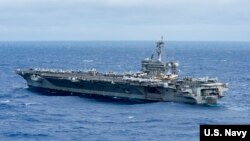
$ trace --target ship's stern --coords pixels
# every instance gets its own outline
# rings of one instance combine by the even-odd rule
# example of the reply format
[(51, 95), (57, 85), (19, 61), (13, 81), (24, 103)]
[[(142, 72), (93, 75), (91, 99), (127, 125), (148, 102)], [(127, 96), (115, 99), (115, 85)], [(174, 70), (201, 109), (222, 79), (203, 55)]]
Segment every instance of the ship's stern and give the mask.
[(198, 88), (198, 91), (197, 96), (199, 96), (198, 100), (197, 101), (198, 103), (209, 104), (217, 104), (218, 100), (219, 99), (223, 97), (224, 97), (225, 93), (228, 89), (228, 84), (218, 83), (210, 83), (208, 84), (201, 84), (201, 86), (202, 87)]

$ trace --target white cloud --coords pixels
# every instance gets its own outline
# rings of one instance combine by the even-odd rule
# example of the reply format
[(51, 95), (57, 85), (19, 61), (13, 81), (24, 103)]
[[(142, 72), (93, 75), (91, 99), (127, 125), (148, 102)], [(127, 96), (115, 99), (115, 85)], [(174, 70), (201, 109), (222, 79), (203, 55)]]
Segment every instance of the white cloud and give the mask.
[[(194, 30), (198, 36), (200, 30), (204, 36), (200, 36), (205, 38), (206, 31), (213, 39), (219, 34), (215, 31), (221, 29), (220, 34), (236, 32), (239, 38), (241, 33), (245, 35), (250, 33), (248, 26), (250, 23), (250, 19), (249, 15), (250, 11), (250, 1), (246, 0), (166, 0), (0, 0), (0, 39), (5, 39), (12, 38), (19, 39), (17, 37), (30, 39), (31, 38), (53, 38), (55, 37), (50, 35), (59, 33), (56, 38), (64, 37), (71, 34), (66, 33), (72, 33), (72, 37), (76, 38), (78, 36), (84, 35), (80, 29), (84, 29), (93, 34), (93, 38), (101, 31), (103, 35), (102, 38), (106, 40), (106, 37), (113, 38), (119, 37), (119, 34), (123, 34), (121, 38), (129, 39), (133, 36), (136, 40), (139, 37), (149, 39), (153, 36), (158, 36), (162, 31), (169, 32), (174, 36), (173, 40), (178, 40), (187, 39), (188, 38), (182, 35), (189, 35)], [(38, 35), (40, 34), (45, 36), (32, 36), (33, 30)], [(235, 27), (233, 28), (220, 28), (222, 27)], [(145, 35), (147, 30), (150, 35)], [(77, 35), (73, 36), (75, 32)], [(225, 37), (229, 37), (227, 34)]]
[(122, 6), (126, 7), (131, 6), (160, 6), (160, 7), (168, 5), (186, 5), (184, 4), (193, 5), (207, 5), (205, 6), (214, 5), (228, 5), (244, 3), (248, 2), (248, 0), (99, 0), (99, 2), (103, 3), (110, 6)]
[(34, 3), (32, 4), (39, 3), (59, 3), (57, 4), (64, 3), (70, 4), (79, 3), (86, 3), (96, 5), (105, 4), (103, 5), (118, 6), (146, 6), (144, 5), (153, 6), (157, 6), (155, 5), (161, 6), (168, 5), (187, 4), (209, 4), (213, 5), (220, 4), (231, 4), (248, 3), (248, 0), (69, 0), (71, 1), (67, 0), (0, 0), (0, 4), (2, 5), (6, 4), (11, 5), (24, 5)]

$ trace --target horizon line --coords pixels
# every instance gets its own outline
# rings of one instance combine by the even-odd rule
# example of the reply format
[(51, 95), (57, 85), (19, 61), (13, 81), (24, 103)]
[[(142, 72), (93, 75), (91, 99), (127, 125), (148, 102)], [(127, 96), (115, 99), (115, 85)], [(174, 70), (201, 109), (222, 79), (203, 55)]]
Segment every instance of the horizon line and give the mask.
[[(0, 40), (0, 42), (154, 42), (159, 40)], [(244, 40), (240, 41), (242, 40), (164, 40), (164, 42), (250, 42), (250, 41)]]

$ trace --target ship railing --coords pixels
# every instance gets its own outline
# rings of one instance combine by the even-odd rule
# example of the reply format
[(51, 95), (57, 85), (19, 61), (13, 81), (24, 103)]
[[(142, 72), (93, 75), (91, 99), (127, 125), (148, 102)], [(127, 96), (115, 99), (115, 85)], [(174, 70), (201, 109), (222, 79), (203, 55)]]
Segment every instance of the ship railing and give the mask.
[(66, 73), (64, 74), (69, 73), (79, 73), (92, 71), (92, 72), (96, 70), (92, 69), (87, 71), (81, 70), (69, 70), (57, 69), (43, 68), (31, 68), (28, 70), (37, 72), (50, 73)]
[(205, 77), (196, 78), (188, 77), (184, 77), (183, 80), (188, 81), (192, 81), (196, 82), (194, 81), (201, 82), (218, 82), (218, 78), (217, 77), (213, 78)]
[(129, 77), (125, 76), (121, 79), (129, 81), (131, 81), (145, 82), (161, 82), (161, 80), (150, 79), (149, 77), (149, 79), (141, 78)]

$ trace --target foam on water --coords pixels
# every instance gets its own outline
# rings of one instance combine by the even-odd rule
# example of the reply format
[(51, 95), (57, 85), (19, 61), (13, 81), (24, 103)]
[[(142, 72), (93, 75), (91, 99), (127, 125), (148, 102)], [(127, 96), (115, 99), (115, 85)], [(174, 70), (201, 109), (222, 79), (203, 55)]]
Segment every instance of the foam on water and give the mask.
[(133, 119), (135, 117), (133, 116), (128, 116), (129, 119)]
[(0, 103), (5, 104), (10, 102), (10, 100), (4, 100), (0, 101)]

